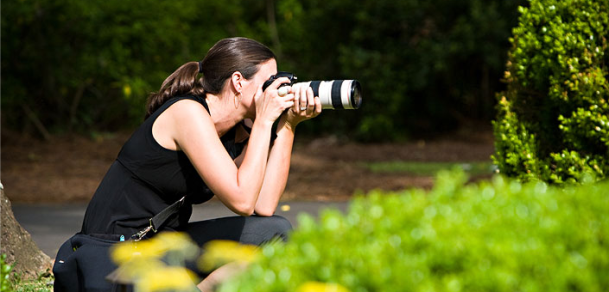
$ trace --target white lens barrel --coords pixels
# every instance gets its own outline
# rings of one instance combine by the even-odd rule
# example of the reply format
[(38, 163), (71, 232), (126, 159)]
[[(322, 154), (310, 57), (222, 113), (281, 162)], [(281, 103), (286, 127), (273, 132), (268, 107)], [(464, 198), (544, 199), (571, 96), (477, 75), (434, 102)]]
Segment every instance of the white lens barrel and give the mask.
[(311, 87), (315, 96), (319, 96), (323, 109), (355, 109), (359, 108), (361, 101), (359, 83), (355, 80), (332, 80), (330, 81), (311, 81), (295, 83), (292, 86), (295, 90), (304, 87)]
[(321, 100), (322, 108), (325, 109), (334, 109), (336, 108), (332, 101), (332, 86), (334, 82), (335, 81), (321, 81), (319, 85), (319, 95)]

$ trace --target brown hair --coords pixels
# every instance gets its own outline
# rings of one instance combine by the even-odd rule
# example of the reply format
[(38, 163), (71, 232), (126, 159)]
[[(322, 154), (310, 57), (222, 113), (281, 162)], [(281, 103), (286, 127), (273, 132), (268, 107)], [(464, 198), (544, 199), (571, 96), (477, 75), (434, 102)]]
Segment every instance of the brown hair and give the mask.
[[(207, 93), (217, 94), (222, 90), (227, 79), (231, 77), (234, 72), (239, 71), (245, 79), (251, 79), (259, 70), (260, 64), (276, 57), (270, 49), (257, 41), (251, 39), (238, 37), (219, 40), (208, 52), (204, 59), (200, 62), (189, 62), (181, 66), (164, 81), (159, 91), (151, 94), (148, 98), (146, 106), (146, 119), (168, 100), (174, 97), (184, 95), (197, 95), (201, 96)], [(199, 69), (203, 75), (201, 78), (197, 79)]]

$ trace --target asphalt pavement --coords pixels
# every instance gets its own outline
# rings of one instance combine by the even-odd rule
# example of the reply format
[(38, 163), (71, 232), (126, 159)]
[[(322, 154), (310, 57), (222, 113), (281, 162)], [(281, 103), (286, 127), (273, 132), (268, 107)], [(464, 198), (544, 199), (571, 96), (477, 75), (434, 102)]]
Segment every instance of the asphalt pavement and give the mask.
[[(12, 207), (15, 216), (18, 221), (30, 234), (40, 249), (52, 258), (54, 258), (61, 244), (71, 236), (80, 230), (87, 204), (27, 204), (13, 203)], [(344, 212), (347, 208), (348, 202), (283, 202), (278, 206), (276, 214), (284, 217), (290, 221), (294, 227), (298, 226), (297, 216), (301, 213), (307, 213), (315, 217), (325, 208), (332, 208), (341, 210)], [(198, 205), (194, 205), (193, 214), (190, 221), (198, 221), (220, 217), (235, 216), (235, 214), (218, 201), (213, 201)]]

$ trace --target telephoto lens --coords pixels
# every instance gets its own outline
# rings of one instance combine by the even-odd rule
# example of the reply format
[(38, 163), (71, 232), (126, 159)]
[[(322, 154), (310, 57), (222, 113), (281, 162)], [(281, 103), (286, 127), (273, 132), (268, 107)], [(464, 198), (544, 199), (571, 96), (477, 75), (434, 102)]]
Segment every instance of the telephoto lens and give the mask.
[(311, 87), (313, 91), (314, 96), (319, 96), (323, 109), (356, 109), (360, 108), (362, 101), (361, 87), (359, 82), (356, 80), (333, 80), (329, 81), (313, 81), (301, 82), (293, 84), (292, 87), (295, 91), (303, 87)]
[(294, 74), (287, 72), (278, 72), (277, 74), (270, 77), (263, 85), (263, 91), (275, 80), (282, 77), (286, 77), (291, 81), (281, 86), (291, 85), (294, 90), (298, 90), (303, 87), (311, 87), (315, 96), (319, 96), (323, 109), (357, 109), (361, 107), (362, 101), (362, 92), (360, 83), (356, 80), (340, 80), (318, 81), (294, 82), (298, 79)]

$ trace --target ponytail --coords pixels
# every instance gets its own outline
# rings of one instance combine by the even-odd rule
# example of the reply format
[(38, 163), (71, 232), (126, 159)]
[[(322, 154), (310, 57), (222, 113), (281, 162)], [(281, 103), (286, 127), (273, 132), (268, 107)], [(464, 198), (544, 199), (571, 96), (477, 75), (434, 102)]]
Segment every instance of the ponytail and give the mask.
[(145, 118), (147, 118), (166, 102), (168, 100), (175, 96), (188, 95), (203, 95), (205, 92), (202, 84), (203, 78), (196, 79), (200, 71), (200, 62), (188, 62), (180, 67), (163, 82), (159, 91), (151, 94), (148, 98), (146, 108), (146, 114)]
[[(271, 59), (275, 59), (275, 56), (271, 50), (259, 42), (250, 39), (239, 37), (220, 40), (209, 50), (205, 58), (199, 62), (190, 62), (183, 65), (179, 68), (164, 81), (159, 91), (150, 95), (147, 102), (146, 111), (146, 119), (172, 97), (184, 95), (195, 95), (202, 96), (207, 93), (213, 94), (217, 94), (221, 92), (226, 83), (233, 73), (238, 71), (243, 75), (245, 79), (250, 79), (258, 72), (260, 64)], [(204, 77), (196, 79), (200, 72)]]

